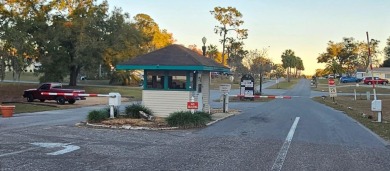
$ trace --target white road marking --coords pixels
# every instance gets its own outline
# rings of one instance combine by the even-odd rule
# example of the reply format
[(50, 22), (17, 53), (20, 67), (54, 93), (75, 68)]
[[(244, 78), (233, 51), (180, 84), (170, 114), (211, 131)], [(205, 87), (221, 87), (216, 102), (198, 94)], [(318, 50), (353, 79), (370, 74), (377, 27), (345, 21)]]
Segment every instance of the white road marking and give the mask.
[(277, 157), (271, 169), (273, 171), (279, 171), (281, 170), (285, 159), (287, 155), (288, 151), (290, 145), (296, 128), (299, 121), (300, 117), (296, 117), (294, 122), (290, 130), (282, 147), (279, 152)]
[(63, 143), (31, 143), (31, 144), (46, 148), (51, 148), (60, 147), (64, 148), (64, 149), (50, 153), (45, 153), (48, 155), (59, 155), (67, 153), (80, 149), (80, 147), (79, 146), (71, 145)]
[(1, 154), (0, 153), (0, 157), (4, 157), (5, 156), (17, 154), (32, 150), (37, 149), (37, 147), (33, 147), (35, 148), (30, 148), (23, 150), (9, 153)]

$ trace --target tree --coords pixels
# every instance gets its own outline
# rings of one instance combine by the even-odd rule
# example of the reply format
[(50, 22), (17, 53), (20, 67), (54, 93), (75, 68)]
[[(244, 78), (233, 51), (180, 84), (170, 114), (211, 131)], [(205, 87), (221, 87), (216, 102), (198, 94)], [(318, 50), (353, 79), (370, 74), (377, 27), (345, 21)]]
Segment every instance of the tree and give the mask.
[[(148, 49), (138, 48), (145, 44), (146, 39), (141, 32), (135, 28), (134, 24), (128, 22), (129, 18), (129, 14), (125, 13), (123, 14), (121, 9), (114, 9), (109, 17), (106, 21), (107, 25), (106, 33), (104, 38), (106, 47), (103, 54), (103, 62), (105, 70), (109, 73), (113, 71), (114, 67), (117, 63), (122, 61), (131, 59), (133, 57), (146, 53)], [(110, 74), (111, 78), (112, 78), (111, 83), (121, 82), (121, 84), (126, 84), (131, 82), (124, 80), (133, 80), (138, 78), (134, 73), (130, 72), (121, 72), (119, 73), (115, 72)], [(91, 70), (92, 70), (97, 67), (92, 67)], [(126, 79), (122, 78), (126, 76)]]
[(287, 69), (287, 78), (288, 82), (290, 82), (291, 68), (295, 67), (295, 63), (296, 57), (294, 51), (290, 50), (292, 49), (288, 49), (286, 50), (285, 50), (281, 56), (282, 60), (282, 64), (283, 68)]
[[(341, 55), (342, 53), (343, 47), (344, 49), (343, 43), (335, 43), (331, 41), (329, 41), (328, 46), (325, 53), (320, 54), (320, 55), (317, 59), (319, 63), (327, 63), (328, 66), (333, 66), (337, 64), (338, 66), (342, 66), (344, 63), (346, 59)], [(343, 72), (338, 70), (337, 71), (338, 72)], [(336, 70), (332, 70), (335, 71), (336, 71)], [(336, 74), (335, 72), (334, 74)]]
[(148, 52), (150, 52), (167, 46), (172, 44), (174, 41), (172, 34), (167, 32), (168, 31), (164, 29), (162, 30), (161, 31), (158, 25), (149, 15), (145, 14), (137, 14), (134, 18), (135, 22), (134, 24), (135, 28), (139, 30), (143, 35), (146, 40), (144, 41), (145, 43), (141, 46)]
[(335, 61), (337, 60), (333, 60), (331, 63), (327, 63), (325, 69), (326, 72), (331, 73), (332, 73), (335, 77), (336, 73), (341, 73), (342, 71), (343, 70), (341, 65), (337, 62)]
[(326, 73), (325, 69), (316, 69), (315, 72), (314, 76), (319, 77), (324, 76), (329, 74), (327, 73)]
[[(15, 71), (22, 71), (24, 66), (30, 61), (25, 59), (35, 59), (41, 62), (43, 67), (38, 71), (44, 74), (39, 81), (63, 81), (65, 77), (70, 76), (69, 86), (76, 86), (78, 76), (81, 72), (97, 74), (97, 69), (101, 66), (110, 74), (115, 70), (114, 66), (119, 62), (147, 52), (148, 49), (138, 48), (146, 44), (151, 44), (155, 48), (159, 48), (173, 42), (172, 35), (165, 30), (159, 30), (154, 33), (152, 39), (148, 40), (130, 21), (128, 13), (123, 14), (121, 9), (114, 9), (111, 15), (108, 15), (108, 4), (106, 0), (98, 4), (96, 0), (59, 0), (47, 2), (46, 0), (15, 0), (7, 1), (6, 5), (0, 3), (0, 41), (2, 42), (1, 59), (1, 63), (9, 65)], [(146, 40), (153, 43), (145, 43)]]
[(212, 59), (214, 60), (218, 60), (218, 57), (220, 53), (217, 48), (217, 45), (215, 45), (209, 44), (211, 45), (207, 46), (206, 56), (207, 56)]
[(232, 7), (222, 8), (224, 7), (215, 7), (213, 11), (209, 11), (214, 17), (221, 25), (219, 26), (215, 26), (214, 30), (216, 34), (218, 34), (223, 37), (220, 41), (222, 45), (222, 59), (221, 63), (225, 65), (225, 53), (226, 43), (229, 37), (227, 36), (228, 32), (234, 30), (237, 34), (237, 39), (241, 40), (247, 38), (248, 34), (248, 30), (246, 29), (242, 29), (238, 28), (245, 22), (241, 20), (242, 16), (241, 12), (239, 12), (236, 8)]
[(275, 74), (274, 72), (276, 79), (277, 79), (281, 78), (284, 74), (286, 71), (282, 64), (275, 64), (274, 66)]
[[(244, 50), (243, 47), (244, 43), (241, 41), (236, 41), (235, 39), (231, 38), (229, 38), (229, 45), (227, 48), (228, 56), (227, 60), (228, 64), (232, 69), (234, 72), (235, 70), (235, 74), (241, 73), (245, 72), (245, 68), (243, 64), (242, 63), (243, 60), (248, 53), (248, 51)], [(234, 75), (236, 76), (238, 75)]]
[(31, 63), (32, 59), (36, 57), (36, 48), (33, 37), (34, 31), (36, 24), (36, 20), (41, 18), (41, 16), (47, 12), (47, 5), (42, 1), (36, 0), (33, 2), (29, 1), (27, 4), (25, 1), (18, 0), (13, 1), (8, 1), (6, 5), (0, 6), (0, 38), (3, 42), (2, 47), (2, 57), (1, 62), (4, 70), (3, 75), (5, 71), (5, 64), (7, 64), (9, 68), (13, 73), (13, 79), (15, 80), (20, 78), (20, 75), (29, 64)]
[[(357, 62), (359, 67), (362, 68), (366, 69), (370, 64), (370, 60), (368, 54), (368, 47), (367, 42), (362, 41), (357, 43), (357, 53), (358, 57)], [(379, 62), (378, 57), (381, 52), (378, 50), (380, 41), (379, 40), (371, 39), (370, 42), (370, 56), (372, 61), (374, 65), (379, 65)]]
[(268, 74), (270, 74), (272, 69), (272, 63), (270, 59), (268, 57), (268, 52), (267, 54), (268, 49), (258, 50), (257, 49), (249, 52), (246, 58), (247, 64), (249, 68), (249, 71), (258, 77), (260, 87), (259, 89), (261, 94), (262, 91), (262, 83), (263, 75)]
[(193, 51), (200, 55), (203, 55), (203, 53), (201, 49), (198, 49), (196, 44), (192, 44), (194, 45), (189, 45), (188, 48)]
[[(338, 73), (341, 75), (346, 72), (351, 75), (355, 72), (357, 68), (368, 68), (369, 64), (368, 52), (367, 43), (363, 42), (358, 42), (351, 38), (343, 38), (343, 42), (334, 43), (336, 42), (329, 41), (328, 46), (325, 52), (319, 55), (317, 59), (319, 63), (326, 63), (329, 71)], [(370, 43), (371, 55), (374, 62), (378, 63), (377, 56), (380, 52), (378, 49), (379, 40), (371, 39)], [(332, 73), (335, 74), (337, 73)]]
[(385, 59), (382, 65), (382, 67), (390, 67), (390, 37), (387, 39), (386, 46), (384, 49), (384, 53)]
[(296, 66), (295, 66), (297, 71), (296, 72), (295, 77), (299, 76), (298, 75), (297, 76), (298, 72), (300, 77), (300, 71), (301, 71), (305, 70), (302, 59), (299, 57), (297, 57), (296, 60)]
[[(69, 14), (65, 15), (60, 14), (52, 21), (58, 27), (52, 28), (54, 32), (58, 32), (58, 30), (62, 30), (63, 34), (57, 34), (62, 37), (57, 37), (59, 47), (63, 48), (61, 57), (64, 59), (57, 59), (67, 63), (67, 67), (69, 72), (70, 81), (69, 82), (69, 86), (73, 86), (77, 85), (77, 79), (81, 69), (87, 65), (97, 61), (97, 62), (101, 61), (104, 48), (104, 40), (103, 38), (105, 33), (104, 22), (108, 8), (107, 2), (103, 2), (102, 4), (94, 4), (94, 0), (89, 0), (87, 1), (63, 1), (65, 2), (58, 1), (54, 4), (57, 10), (67, 10)], [(51, 56), (51, 58), (57, 58), (60, 56)]]

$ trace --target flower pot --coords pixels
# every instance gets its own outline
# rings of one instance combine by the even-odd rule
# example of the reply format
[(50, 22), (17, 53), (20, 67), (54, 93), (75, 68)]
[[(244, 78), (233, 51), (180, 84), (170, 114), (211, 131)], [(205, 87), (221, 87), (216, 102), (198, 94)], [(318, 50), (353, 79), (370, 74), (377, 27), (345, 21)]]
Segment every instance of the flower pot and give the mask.
[(2, 116), (3, 117), (12, 117), (14, 112), (15, 106), (7, 106), (1, 105), (0, 108)]

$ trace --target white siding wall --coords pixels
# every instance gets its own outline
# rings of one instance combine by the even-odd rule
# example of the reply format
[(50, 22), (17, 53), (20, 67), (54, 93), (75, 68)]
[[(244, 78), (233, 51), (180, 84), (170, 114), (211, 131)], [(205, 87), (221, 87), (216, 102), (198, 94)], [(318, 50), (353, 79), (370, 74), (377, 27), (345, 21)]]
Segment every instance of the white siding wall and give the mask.
[(205, 112), (210, 112), (210, 100), (209, 102), (210, 96), (210, 72), (205, 72), (205, 70), (202, 74), (202, 85), (203, 105), (204, 105), (203, 110)]
[(192, 92), (186, 91), (168, 91), (148, 90), (143, 90), (142, 93), (142, 101), (143, 105), (149, 108), (154, 112), (155, 116), (163, 117), (167, 117), (170, 113), (178, 111), (188, 110), (187, 107), (187, 102), (190, 101), (190, 94), (192, 94)]

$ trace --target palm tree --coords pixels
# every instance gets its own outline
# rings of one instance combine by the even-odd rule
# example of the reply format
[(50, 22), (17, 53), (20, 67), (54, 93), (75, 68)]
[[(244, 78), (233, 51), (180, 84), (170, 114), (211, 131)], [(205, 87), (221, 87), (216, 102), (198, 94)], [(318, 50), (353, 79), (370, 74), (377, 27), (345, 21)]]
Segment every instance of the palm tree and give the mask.
[(342, 68), (340, 64), (337, 62), (336, 61), (334, 58), (332, 62), (327, 64), (325, 70), (331, 73), (333, 73), (334, 77), (336, 74), (336, 73), (340, 73), (342, 72)]
[(292, 67), (295, 67), (295, 58), (296, 58), (294, 53), (295, 52), (290, 49), (289, 49), (284, 52), (283, 53), (281, 57), (282, 59), (282, 64), (283, 62), (282, 66), (286, 69), (287, 69), (287, 78), (288, 82), (290, 82), (290, 78), (291, 70)]

